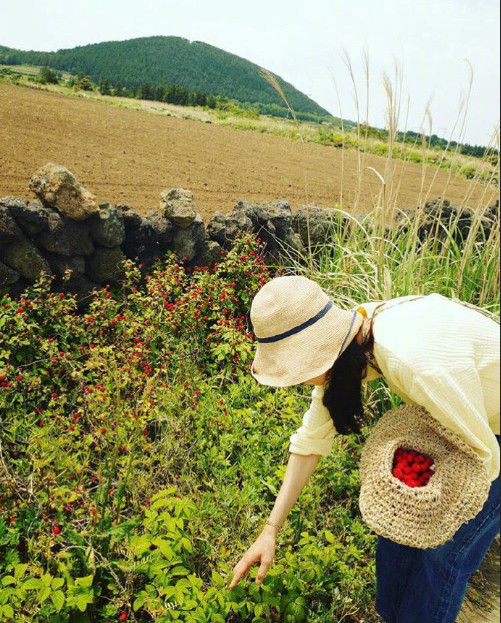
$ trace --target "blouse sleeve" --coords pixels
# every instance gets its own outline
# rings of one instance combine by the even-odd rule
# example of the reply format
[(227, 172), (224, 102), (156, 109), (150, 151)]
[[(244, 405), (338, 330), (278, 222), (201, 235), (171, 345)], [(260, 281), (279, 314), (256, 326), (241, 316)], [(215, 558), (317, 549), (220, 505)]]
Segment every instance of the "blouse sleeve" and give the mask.
[(290, 436), (290, 441), (289, 452), (304, 455), (314, 454), (324, 456), (331, 453), (334, 438), (337, 433), (328, 409), (322, 404), (323, 391), (320, 386), (315, 386), (312, 393), (311, 403), (302, 420), (302, 425), (295, 433)]
[(417, 372), (409, 371), (408, 382), (403, 383), (405, 395), (413, 402), (423, 407), (442, 424), (456, 433), (475, 450), (483, 462), (491, 481), (495, 480), (500, 470), (500, 454), (498, 441), (490, 427), (484, 404), (484, 399), (480, 377), (475, 367), (436, 368)]

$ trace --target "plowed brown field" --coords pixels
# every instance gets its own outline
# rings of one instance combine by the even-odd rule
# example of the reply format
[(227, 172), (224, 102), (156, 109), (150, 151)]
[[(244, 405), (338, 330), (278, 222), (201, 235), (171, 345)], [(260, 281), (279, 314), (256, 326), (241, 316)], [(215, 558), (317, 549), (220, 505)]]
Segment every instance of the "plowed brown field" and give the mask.
[[(165, 188), (180, 187), (192, 190), (199, 211), (207, 221), (216, 210), (227, 214), (238, 200), (258, 202), (279, 199), (289, 200), (293, 211), (301, 204), (314, 202), (326, 207), (334, 206), (340, 199), (341, 181), (343, 177), (343, 207), (349, 211), (354, 205), (357, 174), (357, 151), (344, 151), (344, 171), (342, 175), (342, 150), (316, 144), (304, 144), (285, 138), (126, 109), (19, 86), (0, 84), (0, 195), (31, 196), (28, 186), (31, 175), (44, 163), (53, 162), (67, 166), (97, 197), (99, 202), (126, 203), (142, 213), (158, 206), (160, 193)], [(468, 205), (488, 205), (494, 193), (461, 179), (450, 179), (447, 172), (429, 168), (424, 186), (430, 198), (441, 195), (461, 204), (471, 192)], [(414, 208), (420, 196), (422, 170), (419, 165), (395, 162), (394, 180), (400, 180), (397, 206), (401, 208)], [(360, 208), (371, 209), (382, 186), (374, 172), (364, 170)], [(385, 159), (368, 155), (365, 164), (385, 175)]]

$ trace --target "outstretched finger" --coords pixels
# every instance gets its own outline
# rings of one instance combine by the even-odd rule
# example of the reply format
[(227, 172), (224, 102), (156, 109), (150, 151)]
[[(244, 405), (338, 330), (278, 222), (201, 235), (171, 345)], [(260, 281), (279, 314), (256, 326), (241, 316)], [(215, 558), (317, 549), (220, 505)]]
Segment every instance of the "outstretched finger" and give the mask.
[(238, 583), (241, 578), (247, 576), (249, 570), (248, 566), (242, 565), (241, 567), (241, 562), (234, 570), (234, 574), (233, 578), (231, 582), (227, 587), (228, 588), (234, 588)]
[(268, 569), (271, 564), (271, 560), (262, 560), (260, 567), (256, 576), (256, 581), (255, 579), (256, 584), (260, 584), (264, 579), (267, 573)]

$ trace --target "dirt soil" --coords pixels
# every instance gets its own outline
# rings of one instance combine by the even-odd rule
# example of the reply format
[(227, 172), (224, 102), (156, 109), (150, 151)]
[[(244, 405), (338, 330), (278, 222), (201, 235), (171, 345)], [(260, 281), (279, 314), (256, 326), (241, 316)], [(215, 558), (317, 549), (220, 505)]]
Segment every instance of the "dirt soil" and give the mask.
[[(44, 163), (53, 162), (67, 166), (101, 203), (126, 203), (142, 214), (159, 206), (160, 192), (166, 188), (181, 187), (193, 191), (197, 208), (206, 221), (216, 212), (229, 213), (236, 202), (242, 200), (258, 202), (280, 199), (289, 201), (293, 210), (310, 201), (329, 208), (340, 202), (341, 179), (343, 183), (343, 209), (351, 210), (355, 202), (358, 154), (353, 150), (344, 150), (344, 171), (342, 150), (317, 144), (305, 144), (285, 138), (194, 121), (124, 109), (105, 104), (14, 85), (0, 84), (0, 196), (11, 195), (31, 197), (28, 185), (31, 175)], [(464, 203), (473, 207), (492, 203), (496, 191), (462, 179), (450, 179), (446, 171), (428, 168), (424, 187), (430, 199), (442, 194), (453, 202)], [(400, 183), (397, 206), (401, 208), (415, 208), (419, 201), (422, 170), (419, 165), (395, 161), (394, 177), (395, 187)], [(363, 212), (374, 205), (382, 184), (373, 171), (365, 169), (361, 177), (363, 190), (358, 205)], [(385, 169), (386, 159), (368, 155), (364, 167), (373, 167), (388, 179)]]

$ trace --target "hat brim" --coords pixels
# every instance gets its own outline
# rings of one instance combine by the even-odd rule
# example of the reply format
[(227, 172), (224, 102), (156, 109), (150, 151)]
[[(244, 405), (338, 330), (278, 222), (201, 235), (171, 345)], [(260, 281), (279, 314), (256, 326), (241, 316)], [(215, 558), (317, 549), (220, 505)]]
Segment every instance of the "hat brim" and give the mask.
[[(261, 384), (279, 387), (296, 385), (321, 375), (331, 368), (337, 359), (346, 349), (358, 332), (364, 320), (362, 315), (358, 312), (342, 310), (331, 308), (326, 315), (317, 322), (296, 334), (272, 343), (258, 343), (253, 362), (250, 369), (251, 375)], [(339, 342), (339, 324), (344, 320), (348, 329), (344, 337), (344, 344), (341, 351), (337, 352), (336, 346)]]
[[(406, 546), (422, 549), (434, 548), (450, 540), (462, 524), (474, 518), (481, 510), (488, 496), (491, 484), (481, 458), (457, 434), (443, 426), (422, 407), (405, 405), (387, 413), (378, 421), (365, 443), (360, 462), (360, 477), (361, 485), (359, 501), (360, 510), (365, 523), (379, 535)], [(435, 472), (426, 486), (411, 488), (392, 475), (394, 453), (399, 447), (412, 449), (432, 457), (435, 463)]]

